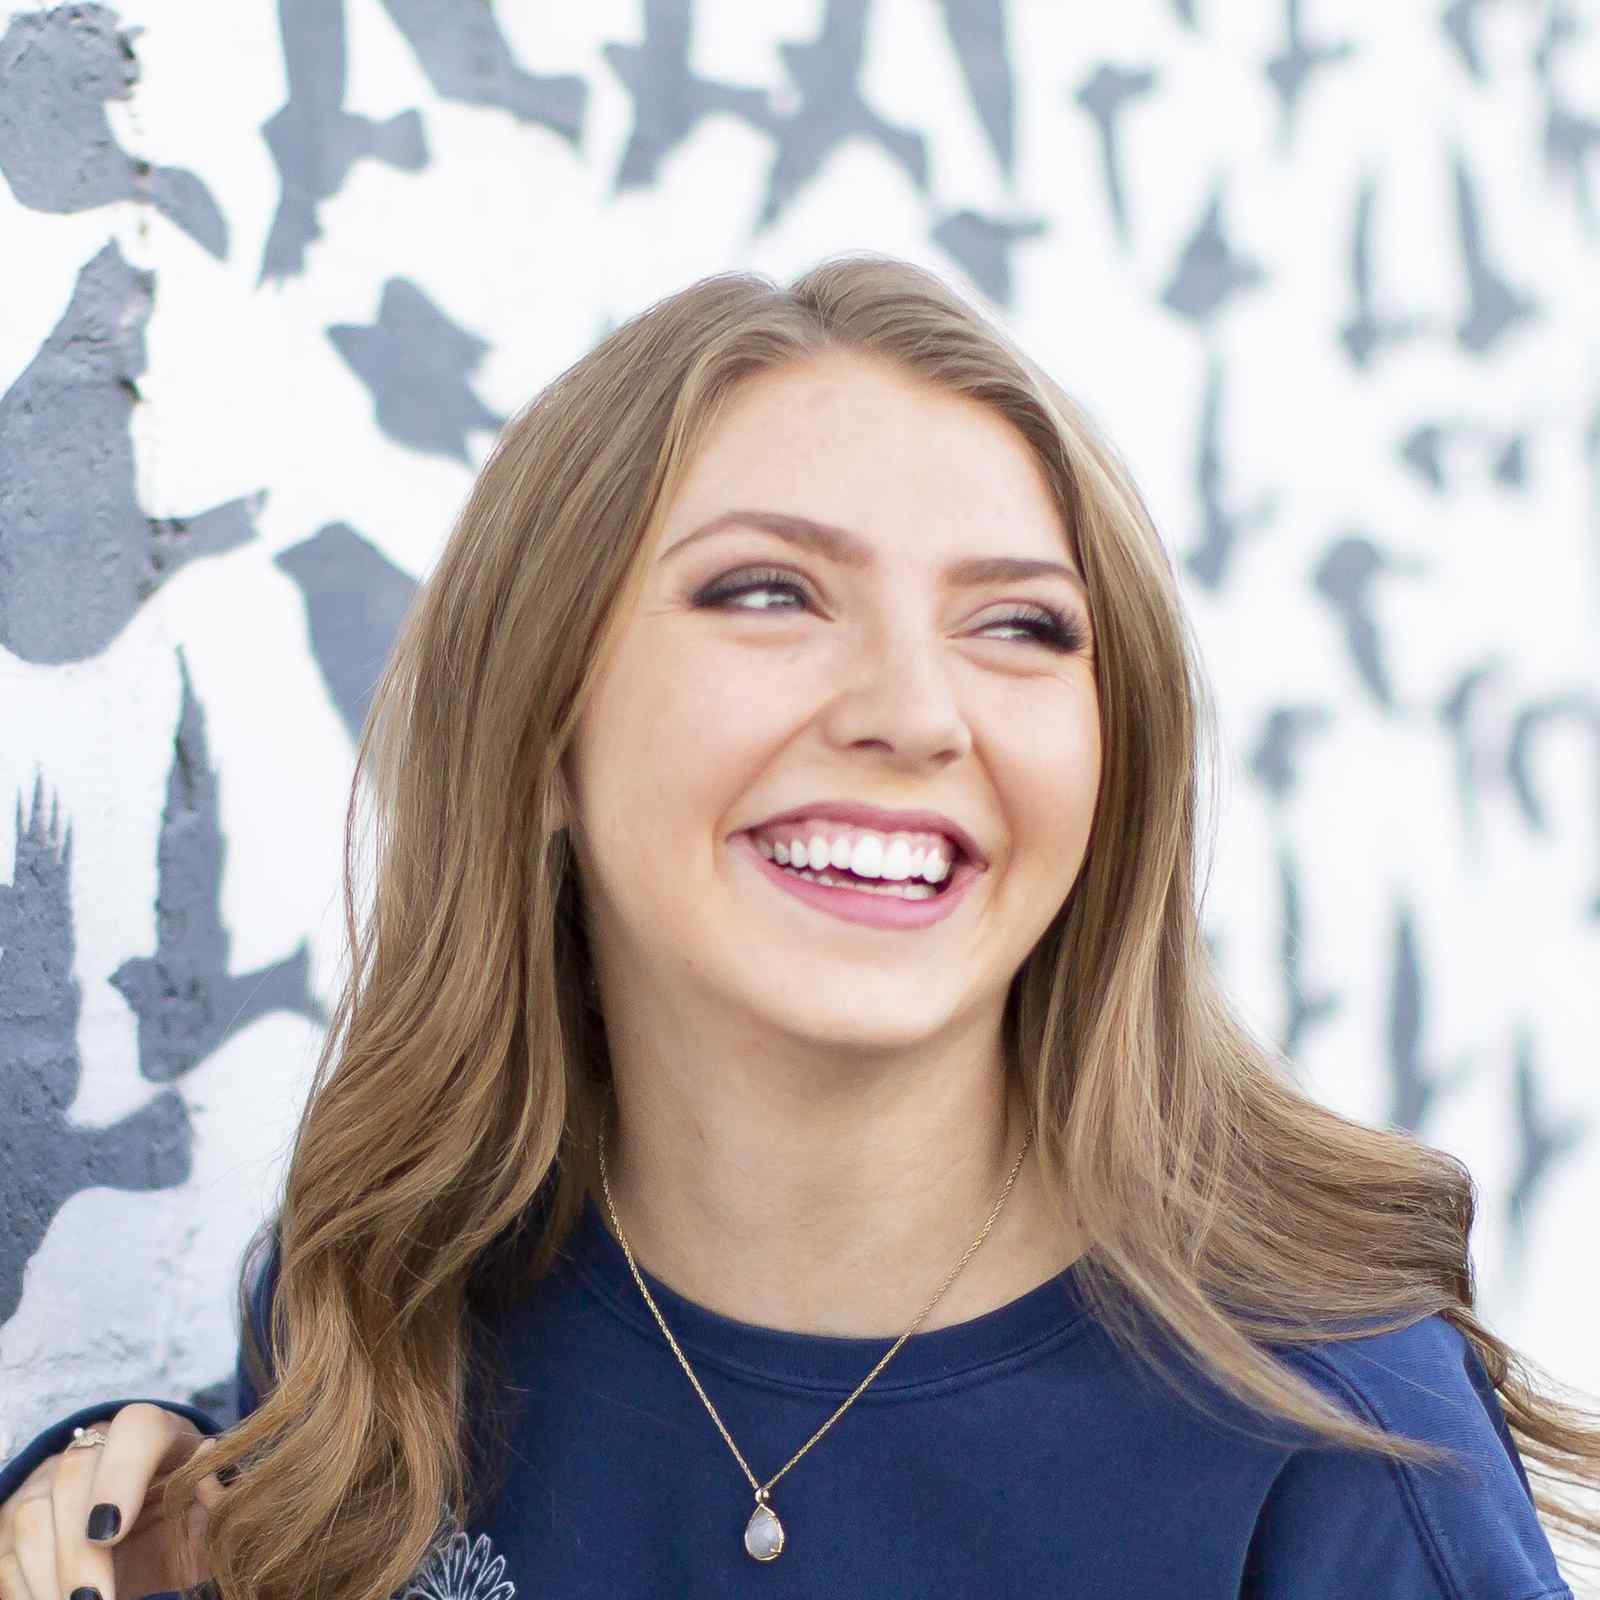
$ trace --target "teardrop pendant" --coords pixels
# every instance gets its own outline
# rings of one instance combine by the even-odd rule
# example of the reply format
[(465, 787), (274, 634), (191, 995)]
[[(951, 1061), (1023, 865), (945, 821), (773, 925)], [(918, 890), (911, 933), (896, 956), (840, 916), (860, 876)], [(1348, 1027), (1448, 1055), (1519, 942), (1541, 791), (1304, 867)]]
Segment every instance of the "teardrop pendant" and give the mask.
[(758, 1561), (771, 1561), (781, 1553), (785, 1544), (785, 1530), (776, 1515), (766, 1503), (766, 1491), (762, 1490), (758, 1492), (758, 1503), (748, 1522), (744, 1535), (744, 1544), (748, 1554)]

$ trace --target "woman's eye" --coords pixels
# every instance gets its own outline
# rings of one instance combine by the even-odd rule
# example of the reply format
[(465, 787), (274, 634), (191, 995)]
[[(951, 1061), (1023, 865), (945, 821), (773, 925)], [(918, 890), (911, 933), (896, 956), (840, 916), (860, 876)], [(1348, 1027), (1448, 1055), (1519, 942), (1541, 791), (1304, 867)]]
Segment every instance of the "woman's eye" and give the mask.
[(782, 591), (806, 599), (805, 590), (790, 577), (778, 572), (758, 572), (732, 575), (744, 580), (736, 583), (725, 577), (695, 595), (695, 605), (747, 610), (769, 610), (774, 608), (767, 605), (734, 607), (729, 603), (751, 594)]
[(1075, 616), (1065, 615), (1050, 607), (1038, 606), (992, 621), (985, 627), (1020, 627), (1029, 631), (1029, 636), (1053, 651), (1064, 653), (1080, 651), (1087, 645), (1086, 630)]
[[(765, 612), (790, 610), (794, 607), (769, 603), (754, 605), (741, 603), (752, 595), (787, 595), (797, 599), (802, 606), (810, 603), (807, 590), (790, 575), (773, 570), (727, 575), (695, 594), (694, 604), (704, 607)], [(986, 623), (983, 632), (998, 628), (1022, 630), (1025, 638), (1059, 653), (1080, 651), (1087, 645), (1086, 629), (1076, 617), (1058, 612), (1053, 608), (1040, 605), (1026, 607)]]

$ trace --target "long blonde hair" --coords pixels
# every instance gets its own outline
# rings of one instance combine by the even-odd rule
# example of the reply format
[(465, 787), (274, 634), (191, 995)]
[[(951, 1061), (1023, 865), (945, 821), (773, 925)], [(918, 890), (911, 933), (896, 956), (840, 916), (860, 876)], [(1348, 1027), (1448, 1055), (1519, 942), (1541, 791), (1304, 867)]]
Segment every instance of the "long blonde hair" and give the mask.
[[(1462, 1162), (1401, 1132), (1364, 1126), (1314, 1102), (1229, 1008), (1201, 940), (1197, 878), (1202, 789), (1216, 724), (1168, 558), (1128, 471), (1067, 394), (939, 278), (893, 258), (857, 253), (822, 262), (785, 289), (754, 273), (717, 274), (663, 299), (613, 332), (542, 390), (502, 432), (404, 625), (361, 732), (347, 818), (344, 889), (349, 968), (294, 1145), (281, 1207), (254, 1242), (276, 1233), (280, 1267), (270, 1330), (271, 1379), (258, 1409), (168, 1482), (175, 1518), (203, 1473), (225, 1463), (241, 1470), (211, 1518), (202, 1565), (234, 1600), (383, 1600), (419, 1568), (445, 1517), (464, 1524), (491, 1490), (494, 1358), (473, 1335), (479, 1302), (523, 1292), (544, 1273), (580, 1214), (610, 1070), (564, 803), (563, 758), (592, 687), (631, 609), (660, 517), (718, 412), (745, 378), (835, 349), (860, 353), (996, 410), (1031, 443), (1057, 499), (1094, 615), (1104, 765), (1087, 857), (1070, 895), (1014, 979), (1005, 1012), (1005, 1052), (1031, 1103), (1041, 1177), (1070, 1204), (1092, 1244), (1080, 1267), (1093, 1310), (1130, 1353), (1157, 1363), (1150, 1328), (1162, 1330), (1234, 1395), (1325, 1438), (1420, 1462), (1433, 1452), (1342, 1414), (1262, 1346), (1399, 1328), (1439, 1312), (1482, 1357), (1549, 1522), (1600, 1545), (1600, 1517), (1556, 1496), (1557, 1486), (1600, 1487), (1600, 1419), (1536, 1390), (1526, 1361), (1476, 1319), (1469, 1242), (1475, 1187)], [(358, 918), (355, 864), (363, 777), (373, 801), (371, 898)], [(244, 1316), (254, 1248), (239, 1282)]]

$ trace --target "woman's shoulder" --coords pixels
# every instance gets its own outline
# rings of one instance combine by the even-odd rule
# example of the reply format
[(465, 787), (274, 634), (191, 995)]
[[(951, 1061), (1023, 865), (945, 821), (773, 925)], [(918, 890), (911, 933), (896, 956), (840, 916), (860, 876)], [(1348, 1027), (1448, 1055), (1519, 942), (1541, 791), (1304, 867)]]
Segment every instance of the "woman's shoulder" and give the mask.
[(1252, 1595), (1348, 1593), (1461, 1600), (1493, 1595), (1525, 1600), (1569, 1595), (1532, 1501), (1529, 1480), (1492, 1383), (1471, 1339), (1444, 1315), (1435, 1314), (1398, 1328), (1274, 1348), (1277, 1356), (1355, 1418), (1450, 1452), (1440, 1466), (1417, 1465), (1322, 1441), (1301, 1444), (1287, 1455), (1263, 1503), (1251, 1548)]

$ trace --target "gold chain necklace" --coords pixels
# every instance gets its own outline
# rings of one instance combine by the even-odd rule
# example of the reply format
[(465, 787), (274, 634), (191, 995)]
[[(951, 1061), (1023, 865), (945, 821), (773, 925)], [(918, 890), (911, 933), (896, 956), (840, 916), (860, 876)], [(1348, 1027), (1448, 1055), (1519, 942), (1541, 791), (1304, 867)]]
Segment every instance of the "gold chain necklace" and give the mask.
[(769, 1502), (771, 1488), (806, 1453), (854, 1402), (928, 1316), (989, 1233), (1012, 1188), (1033, 1137), (1033, 1126), (1029, 1125), (1022, 1147), (1002, 1192), (982, 1230), (919, 1315), (835, 1412), (766, 1484), (760, 1484), (728, 1432), (666, 1324), (639, 1271), (618, 1220), (609, 1187), (605, 1155), (607, 1114), (603, 1114), (599, 1138), (599, 1165), (606, 1202), (612, 1224), (639, 1289), (683, 1369), (754, 1490), (756, 1505), (744, 1532), (744, 1546), (748, 1554), (761, 1562), (775, 1559), (785, 1547), (786, 1532)]

